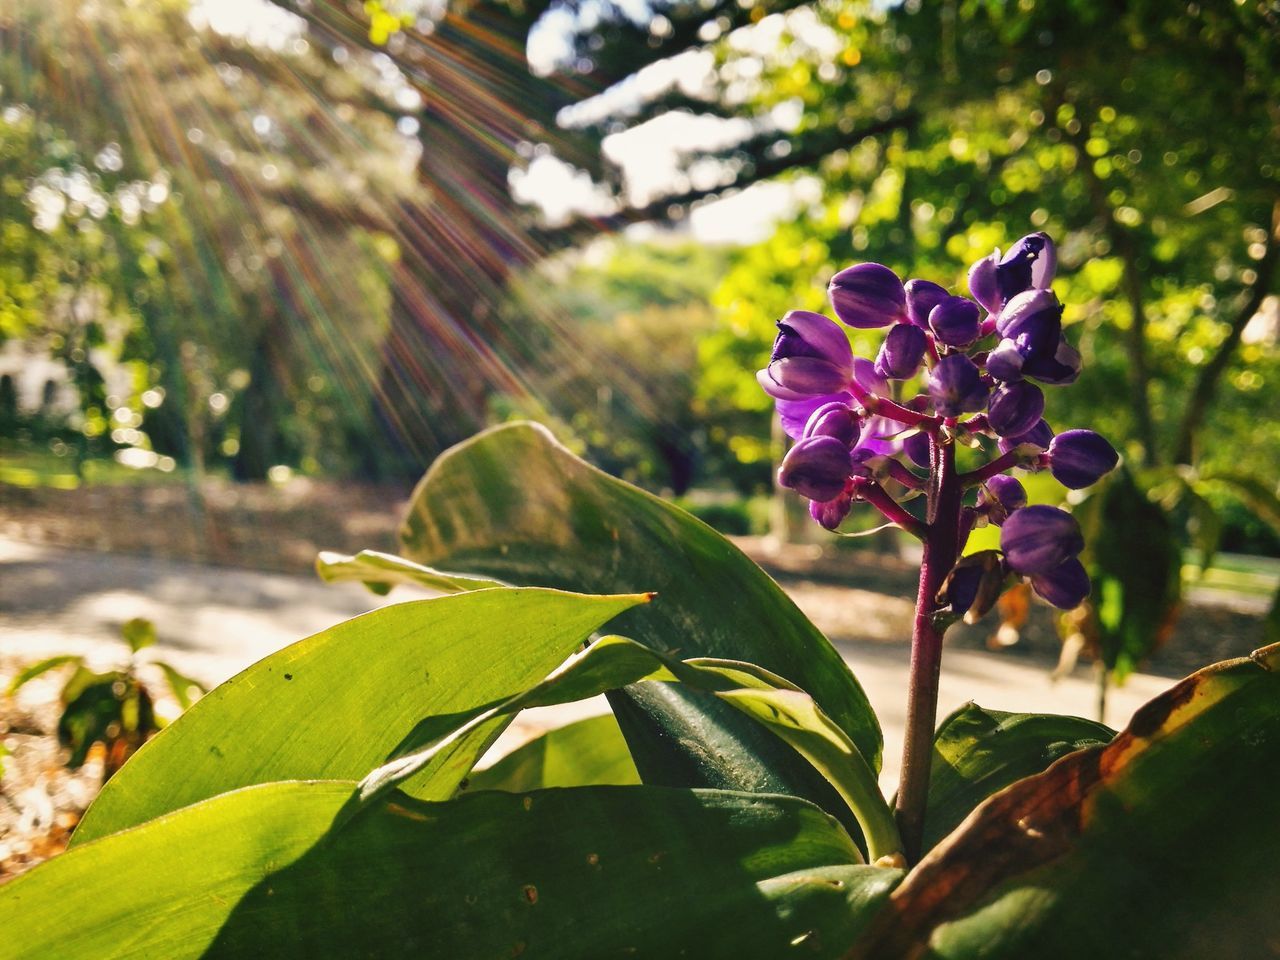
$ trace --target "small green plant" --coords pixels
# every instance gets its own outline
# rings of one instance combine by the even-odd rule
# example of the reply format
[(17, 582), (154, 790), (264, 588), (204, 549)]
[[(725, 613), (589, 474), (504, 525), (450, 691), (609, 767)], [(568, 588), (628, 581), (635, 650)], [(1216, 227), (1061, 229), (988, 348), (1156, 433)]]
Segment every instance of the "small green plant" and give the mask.
[[(153, 694), (139, 675), (140, 651), (153, 645), (157, 638), (154, 625), (146, 618), (134, 618), (122, 624), (121, 635), (129, 650), (128, 660), (118, 669), (98, 673), (89, 667), (84, 656), (69, 654), (57, 655), (30, 665), (15, 676), (6, 693), (11, 696), (33, 679), (54, 670), (73, 667), (60, 693), (62, 709), (57, 728), (59, 742), (69, 750), (67, 765), (74, 770), (82, 767), (95, 743), (104, 746), (103, 782), (109, 779), (140, 746), (165, 724), (155, 711)], [(186, 710), (206, 690), (202, 684), (163, 661), (147, 660), (163, 673), (170, 692), (182, 710)]]

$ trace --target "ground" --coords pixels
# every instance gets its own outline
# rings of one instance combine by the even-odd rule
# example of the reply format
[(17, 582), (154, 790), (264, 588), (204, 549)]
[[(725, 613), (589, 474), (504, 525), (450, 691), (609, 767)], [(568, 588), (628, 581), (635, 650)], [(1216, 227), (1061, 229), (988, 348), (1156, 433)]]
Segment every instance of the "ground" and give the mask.
[[(324, 585), (309, 571), (317, 549), (392, 548), (404, 491), (297, 483), (283, 489), (210, 485), (197, 506), (183, 486), (132, 489), (26, 490), (0, 485), (0, 690), (23, 664), (60, 652), (85, 653), (104, 668), (120, 657), (119, 625), (135, 615), (152, 619), (161, 637), (154, 653), (208, 684), (216, 684), (273, 650), (375, 606), (413, 596), (407, 589), (379, 599), (355, 584)], [(831, 638), (859, 677), (885, 728), (885, 789), (896, 782), (915, 573), (910, 561), (893, 554), (777, 545), (757, 537), (738, 544), (774, 575), (810, 618)], [(0, 882), (59, 850), (95, 790), (101, 767), (92, 761), (77, 775), (66, 772), (54, 737), (59, 678), (53, 673), (30, 684), (15, 698), (0, 698), (0, 743), (10, 752), (0, 790)], [(1096, 693), (1087, 667), (1055, 682), (1048, 675), (1059, 649), (1046, 608), (1036, 607), (1018, 644), (995, 654), (988, 650), (990, 623), (949, 633), (940, 704), (943, 715), (970, 699), (997, 709), (1093, 715)], [(1194, 594), (1171, 641), (1146, 669), (1112, 694), (1107, 719), (1116, 726), (1174, 678), (1209, 662), (1246, 653), (1261, 643), (1261, 603), (1247, 597)], [(522, 714), (493, 752), (497, 756), (546, 728), (604, 708), (602, 701)]]

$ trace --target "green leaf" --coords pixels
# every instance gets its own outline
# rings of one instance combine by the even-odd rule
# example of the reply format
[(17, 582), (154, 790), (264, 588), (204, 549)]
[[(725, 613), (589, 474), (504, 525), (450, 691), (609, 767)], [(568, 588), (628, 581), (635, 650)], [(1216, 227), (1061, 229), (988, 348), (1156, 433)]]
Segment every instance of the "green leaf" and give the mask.
[(207, 688), (199, 681), (182, 673), (168, 663), (160, 661), (153, 661), (153, 665), (161, 670), (165, 674), (167, 685), (182, 711), (188, 711), (198, 697), (208, 692)]
[[(587, 591), (627, 589), (656, 590), (660, 599), (642, 611), (630, 611), (614, 629), (656, 649), (676, 648), (678, 656), (728, 657), (760, 664), (807, 690), (854, 743), (872, 769), (880, 768), (880, 728), (862, 690), (838, 653), (774, 582), (721, 535), (683, 511), (586, 464), (557, 443), (545, 429), (531, 424), (512, 424), (489, 430), (443, 454), (416, 489), (402, 533), (405, 554), (416, 561), (472, 571), (507, 581)], [(645, 782), (683, 782), (798, 793), (818, 799), (831, 811), (841, 806), (819, 778), (772, 737), (703, 695), (686, 690), (660, 700), (652, 691), (610, 696)], [(719, 763), (706, 763), (707, 745), (688, 735), (705, 726), (717, 737), (717, 749), (733, 751)]]
[(12, 696), (23, 686), (35, 678), (59, 667), (70, 664), (83, 665), (84, 657), (76, 655), (57, 655), (32, 664), (18, 672), (14, 677), (7, 689), (7, 695)]
[(641, 782), (615, 718), (610, 713), (580, 720), (546, 732), (508, 754), (488, 768), (473, 772), (464, 784), (467, 791), (494, 790), (521, 792), (542, 788), (596, 785), (632, 785)]
[(327, 582), (359, 581), (377, 595), (387, 595), (394, 585), (413, 585), (448, 594), (495, 587), (501, 585), (498, 581), (442, 572), (404, 558), (372, 550), (364, 550), (352, 556), (325, 551), (317, 555), (316, 568), (319, 577)]
[(934, 741), (923, 848), (926, 852), (957, 827), (980, 802), (1019, 779), (1041, 772), (1061, 756), (1082, 748), (1110, 742), (1115, 732), (1100, 723), (1076, 717), (988, 711), (971, 702), (955, 711), (941, 724)]
[(855, 865), (856, 852), (842, 828), (815, 807), (796, 798), (644, 787), (586, 787), (517, 794), (482, 792), (435, 804), (400, 797), (335, 832), (329, 827), (354, 785), (348, 782), (264, 784), (213, 798), (142, 826), (73, 849), (0, 888), (0, 921), (9, 958), (117, 958), (425, 956), (483, 960), (511, 956), (580, 960), (608, 957), (773, 959), (786, 955), (837, 957), (882, 903), (902, 872)]
[(1259, 957), (1280, 940), (1280, 874), (1275, 865), (1280, 843), (1280, 819), (1273, 815), (1280, 777), (1280, 646), (1199, 671), (1144, 706), (1112, 743), (1067, 754), (1042, 773), (1019, 781), (989, 799), (910, 873), (851, 957), (1011, 958), (1124, 957), (1162, 958)]
[[(501, 588), (388, 606), (340, 624), (274, 653), (216, 688), (141, 749), (107, 785), (86, 813), (72, 840), (76, 843), (102, 836), (214, 795), (247, 785), (286, 779), (357, 779), (382, 762), (421, 717), (447, 715), (511, 697), (540, 680), (606, 621), (646, 598), (639, 596), (592, 597), (535, 589)], [(438, 758), (440, 776), (422, 786), (423, 796), (447, 798), (506, 722), (498, 719)]]
[(146, 647), (153, 645), (158, 641), (154, 624), (146, 618), (136, 617), (125, 622), (121, 627), (121, 634), (133, 653), (137, 652)]
[(513, 715), (523, 709), (581, 700), (643, 680), (675, 680), (717, 696), (771, 730), (811, 763), (844, 799), (867, 840), (872, 858), (898, 853), (901, 847), (893, 817), (879, 791), (874, 773), (858, 753), (855, 745), (813, 702), (810, 697), (781, 678), (751, 664), (705, 658), (681, 662), (622, 637), (606, 637), (569, 660), (547, 679), (525, 692), (495, 706), (479, 706), (465, 713), (424, 719), (402, 743), (396, 757), (361, 780), (359, 797), (347, 814), (351, 816), (438, 762), (440, 756), (495, 718)]
[(1232, 488), (1240, 496), (1276, 531), (1280, 533), (1280, 495), (1278, 495), (1273, 481), (1267, 481), (1253, 475), (1214, 471), (1205, 473), (1202, 479), (1220, 482)]

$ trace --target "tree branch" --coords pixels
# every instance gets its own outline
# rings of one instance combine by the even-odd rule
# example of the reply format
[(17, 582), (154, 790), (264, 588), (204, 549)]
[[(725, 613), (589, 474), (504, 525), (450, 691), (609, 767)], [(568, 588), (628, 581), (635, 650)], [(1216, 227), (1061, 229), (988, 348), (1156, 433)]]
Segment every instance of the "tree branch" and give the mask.
[(1280, 199), (1273, 205), (1271, 226), (1266, 243), (1266, 250), (1256, 269), (1256, 279), (1248, 289), (1244, 300), (1232, 321), (1230, 330), (1209, 361), (1201, 368), (1180, 424), (1174, 449), (1174, 463), (1188, 465), (1192, 463), (1196, 439), (1223, 375), (1233, 359), (1245, 329), (1251, 319), (1258, 311), (1271, 288), (1280, 254)]

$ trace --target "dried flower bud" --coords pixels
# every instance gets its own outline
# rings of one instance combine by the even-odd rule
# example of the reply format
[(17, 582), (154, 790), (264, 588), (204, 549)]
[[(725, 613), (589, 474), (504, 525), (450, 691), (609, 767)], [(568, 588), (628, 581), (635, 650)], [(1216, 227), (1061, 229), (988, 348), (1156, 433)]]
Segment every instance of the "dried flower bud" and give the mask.
[(836, 314), (844, 323), (857, 328), (876, 328), (907, 319), (905, 290), (901, 279), (889, 268), (875, 263), (861, 263), (842, 270), (833, 277), (829, 286), (829, 295)]

